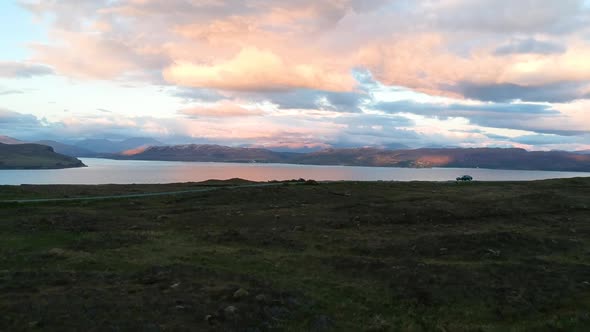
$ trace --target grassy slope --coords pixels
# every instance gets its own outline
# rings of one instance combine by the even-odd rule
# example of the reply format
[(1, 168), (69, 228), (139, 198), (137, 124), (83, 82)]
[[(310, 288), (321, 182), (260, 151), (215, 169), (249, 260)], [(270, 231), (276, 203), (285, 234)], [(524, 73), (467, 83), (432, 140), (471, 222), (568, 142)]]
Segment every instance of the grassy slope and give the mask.
[(0, 144), (0, 169), (50, 169), (76, 167), (80, 167), (84, 165), (78, 159), (71, 157), (55, 153), (51, 147), (35, 144), (24, 144), (12, 145)]
[[(294, 331), (327, 328), (339, 331), (436, 330), (443, 331), (484, 330), (587, 331), (590, 322), (590, 178), (522, 183), (337, 183), (315, 186), (296, 185), (230, 190), (174, 197), (25, 206), (2, 205), (0, 214), (0, 330), (48, 329), (53, 330), (242, 330), (246, 327)], [(0, 187), (0, 195), (26, 197), (61, 188), (56, 195), (102, 192), (105, 187), (26, 187)], [(250, 294), (237, 300), (232, 294), (239, 288), (246, 288)], [(231, 304), (239, 310), (236, 315), (226, 315), (222, 310)], [(154, 186), (134, 186), (133, 191), (154, 190)], [(127, 186), (113, 187), (108, 190), (128, 191)], [(159, 188), (164, 191), (184, 185), (172, 185)]]

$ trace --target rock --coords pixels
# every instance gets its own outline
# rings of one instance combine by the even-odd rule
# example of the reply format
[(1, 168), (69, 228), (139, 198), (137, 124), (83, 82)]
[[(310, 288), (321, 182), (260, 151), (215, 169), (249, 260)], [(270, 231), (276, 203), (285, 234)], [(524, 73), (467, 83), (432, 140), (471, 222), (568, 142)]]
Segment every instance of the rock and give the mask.
[(233, 319), (237, 316), (238, 310), (235, 306), (230, 305), (224, 309), (224, 314), (227, 319)]
[(294, 232), (303, 231), (305, 230), (304, 226), (294, 226), (293, 229)]
[(65, 257), (66, 255), (66, 250), (59, 248), (53, 248), (48, 251), (48, 255), (60, 257)]
[(247, 297), (249, 294), (250, 293), (246, 290), (242, 288), (241, 288), (234, 292), (233, 297), (235, 299), (241, 299)]
[(170, 217), (166, 215), (161, 215), (157, 217), (156, 220), (158, 221), (162, 221), (170, 219)]

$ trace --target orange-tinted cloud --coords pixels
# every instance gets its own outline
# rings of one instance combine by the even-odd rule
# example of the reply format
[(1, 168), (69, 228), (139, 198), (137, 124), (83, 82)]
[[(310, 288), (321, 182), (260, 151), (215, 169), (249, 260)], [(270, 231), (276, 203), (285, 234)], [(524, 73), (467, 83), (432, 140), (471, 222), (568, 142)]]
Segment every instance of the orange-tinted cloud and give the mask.
[[(159, 135), (178, 134), (210, 140), (255, 141), (260, 144), (282, 142), (287, 146), (331, 142), (384, 145), (394, 141), (443, 141), (452, 144), (525, 144), (468, 130), (500, 130), (583, 136), (590, 126), (587, 110), (590, 97), (590, 11), (586, 0), (548, 0), (526, 1), (500, 0), (442, 0), (438, 1), (354, 0), (231, 1), (227, 0), (112, 0), (78, 1), (29, 0), (27, 7), (36, 14), (51, 17), (47, 43), (32, 43), (33, 54), (29, 63), (40, 63), (46, 69), (68, 77), (123, 81), (139, 81), (206, 93), (184, 98), (194, 106), (179, 111), (177, 106), (161, 110), (162, 120), (111, 116), (107, 119), (64, 119), (62, 123), (67, 130), (106, 128)], [(401, 114), (381, 114), (375, 106), (383, 99), (399, 100), (409, 96), (424, 103), (484, 105), (491, 110), (513, 105), (492, 121), (481, 117), (482, 110), (407, 109)], [(520, 101), (541, 103), (559, 114), (527, 114)], [(415, 123), (392, 120), (395, 116), (410, 117)], [(357, 74), (366, 71), (371, 79), (364, 80)]]
[(319, 66), (311, 64), (292, 62), (288, 62), (270, 50), (261, 50), (257, 48), (244, 48), (234, 58), (208, 65), (198, 64), (180, 61), (168, 67), (164, 72), (165, 79), (176, 84), (187, 86), (215, 88), (219, 89), (248, 91), (281, 90), (292, 88), (305, 88), (338, 91), (348, 91), (354, 88), (355, 82), (349, 73), (343, 73), (329, 67), (329, 65)]
[[(57, 17), (51, 37), (54, 42), (34, 46), (36, 60), (46, 63), (64, 75), (104, 79), (137, 78), (157, 80), (162, 77), (170, 84), (216, 89), (246, 91), (268, 91), (305, 88), (329, 91), (352, 91), (356, 84), (350, 72), (355, 68), (366, 67), (380, 82), (403, 86), (433, 94), (458, 96), (458, 89), (449, 88), (465, 82), (473, 84), (512, 84), (526, 86), (537, 86), (567, 81), (590, 81), (589, 55), (588, 27), (580, 22), (590, 19), (590, 11), (581, 0), (518, 2), (503, 0), (484, 0), (483, 5), (464, 0), (452, 0), (415, 2), (342, 0), (247, 1), (197, 0), (133, 0), (84, 2), (68, 1), (70, 9), (63, 3), (38, 0), (27, 6), (40, 15), (50, 13)], [(559, 42), (562, 52), (497, 52), (498, 48), (515, 38), (526, 39), (542, 40), (546, 45)]]

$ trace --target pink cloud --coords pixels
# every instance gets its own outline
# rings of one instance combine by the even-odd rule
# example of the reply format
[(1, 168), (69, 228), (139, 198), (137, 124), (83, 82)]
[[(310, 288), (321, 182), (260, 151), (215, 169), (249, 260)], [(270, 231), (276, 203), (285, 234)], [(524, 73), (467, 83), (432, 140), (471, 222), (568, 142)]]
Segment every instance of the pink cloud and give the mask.
[[(578, 0), (554, 1), (540, 0), (541, 5), (533, 6), (529, 3), (484, 0), (489, 12), (465, 0), (449, 0), (434, 2), (419, 2), (402, 5), (385, 1), (335, 0), (320, 1), (304, 0), (263, 2), (254, 0), (238, 2), (215, 0), (135, 0), (84, 2), (70, 1), (66, 4), (39, 0), (28, 6), (38, 14), (52, 13), (58, 17), (51, 36), (54, 43), (32, 46), (36, 52), (34, 59), (52, 66), (59, 72), (68, 76), (103, 79), (137, 78), (157, 80), (161, 74), (168, 83), (186, 86), (245, 91), (265, 91), (303, 88), (336, 91), (351, 91), (356, 86), (350, 70), (360, 66), (369, 68), (382, 83), (404, 86), (429, 93), (452, 95), (456, 93), (444, 88), (460, 83), (538, 85), (564, 81), (590, 81), (590, 70), (587, 59), (590, 55), (590, 46), (581, 34), (570, 33), (566, 39), (555, 37), (556, 31), (583, 31), (582, 27), (564, 20), (564, 15), (585, 17)], [(499, 57), (493, 50), (507, 41), (501, 35), (527, 31), (549, 41), (565, 41), (568, 50), (563, 54), (519, 54)]]
[(281, 90), (292, 88), (305, 88), (338, 91), (349, 91), (354, 88), (355, 82), (349, 73), (343, 73), (327, 64), (319, 65), (286, 60), (269, 50), (263, 50), (252, 47), (241, 50), (235, 57), (207, 65), (180, 61), (168, 67), (164, 72), (165, 79), (176, 84), (187, 86), (215, 88), (219, 89), (248, 91)]

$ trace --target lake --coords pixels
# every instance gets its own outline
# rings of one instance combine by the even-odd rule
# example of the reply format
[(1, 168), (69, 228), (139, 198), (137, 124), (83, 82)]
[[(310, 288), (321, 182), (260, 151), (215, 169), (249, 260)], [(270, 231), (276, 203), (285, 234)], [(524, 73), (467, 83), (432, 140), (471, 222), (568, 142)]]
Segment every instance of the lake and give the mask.
[(466, 174), (473, 176), (477, 181), (519, 181), (579, 177), (590, 177), (590, 173), (574, 172), (527, 171), (453, 168), (427, 168), (423, 169), (376, 167), (329, 166), (274, 164), (203, 163), (197, 162), (140, 161), (115, 160), (91, 158), (79, 158), (90, 167), (58, 170), (0, 170), (0, 184), (5, 185), (36, 184), (109, 184), (194, 182), (215, 179), (241, 178), (256, 181), (283, 180), (300, 178), (320, 180), (389, 181), (447, 181)]

